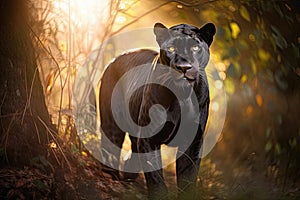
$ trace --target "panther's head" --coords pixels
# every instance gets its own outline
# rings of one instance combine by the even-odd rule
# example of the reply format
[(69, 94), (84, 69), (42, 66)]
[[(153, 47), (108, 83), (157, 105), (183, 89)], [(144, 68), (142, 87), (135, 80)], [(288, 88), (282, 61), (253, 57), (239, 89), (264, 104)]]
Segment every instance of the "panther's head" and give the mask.
[(177, 79), (188, 80), (192, 84), (196, 83), (201, 78), (201, 74), (205, 74), (204, 70), (209, 60), (210, 55), (209, 48), (213, 40), (216, 30), (215, 26), (211, 23), (209, 23), (200, 28), (191, 25), (183, 24), (177, 25), (170, 28), (169, 29), (160, 23), (156, 23), (154, 27), (154, 33), (156, 36), (156, 40), (160, 48), (160, 60), (161, 64), (169, 66), (177, 71)]

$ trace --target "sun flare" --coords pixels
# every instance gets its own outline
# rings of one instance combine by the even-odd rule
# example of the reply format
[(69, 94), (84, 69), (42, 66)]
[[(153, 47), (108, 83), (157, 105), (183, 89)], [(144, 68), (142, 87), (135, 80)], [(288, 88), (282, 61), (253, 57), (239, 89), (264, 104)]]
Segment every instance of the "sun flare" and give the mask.
[(64, 15), (66, 19), (65, 20), (69, 21), (77, 26), (81, 28), (86, 28), (92, 26), (96, 26), (100, 24), (98, 23), (104, 22), (107, 20), (108, 16), (108, 7), (109, 1), (107, 0), (71, 0), (73, 1), (67, 0), (52, 0), (53, 6), (57, 13), (60, 13)]

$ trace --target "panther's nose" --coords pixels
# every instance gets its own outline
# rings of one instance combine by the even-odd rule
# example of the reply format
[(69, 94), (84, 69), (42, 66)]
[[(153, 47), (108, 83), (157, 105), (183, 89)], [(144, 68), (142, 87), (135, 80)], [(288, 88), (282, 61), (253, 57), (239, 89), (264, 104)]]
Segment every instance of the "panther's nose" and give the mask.
[(185, 72), (192, 68), (193, 67), (189, 64), (184, 64), (186, 65), (177, 65), (176, 68), (177, 69), (180, 71), (182, 71), (183, 73), (187, 73)]

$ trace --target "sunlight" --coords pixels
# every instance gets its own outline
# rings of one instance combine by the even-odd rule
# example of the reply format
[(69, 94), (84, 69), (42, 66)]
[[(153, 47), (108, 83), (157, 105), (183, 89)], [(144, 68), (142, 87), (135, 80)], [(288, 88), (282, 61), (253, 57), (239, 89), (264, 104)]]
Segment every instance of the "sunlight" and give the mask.
[(216, 79), (215, 84), (216, 89), (220, 89), (219, 90), (223, 88), (223, 82), (221, 80), (217, 80)]
[(219, 103), (217, 102), (212, 102), (212, 107), (210, 108), (214, 111), (218, 111), (219, 109)]
[(118, 24), (122, 24), (126, 22), (126, 20), (127, 20), (125, 16), (118, 16), (116, 19), (116, 23)]
[(126, 4), (121, 2), (119, 6), (120, 11), (121, 10), (124, 10), (126, 8)]
[(98, 23), (106, 21), (108, 17), (108, 8), (109, 0), (97, 0), (99, 1), (91, 0), (74, 0), (70, 1), (66, 0), (53, 0), (53, 5), (55, 10), (56, 8), (57, 12), (60, 12), (66, 14), (65, 17), (70, 17), (71, 23), (74, 24), (80, 28), (85, 28), (91, 26), (97, 26)]

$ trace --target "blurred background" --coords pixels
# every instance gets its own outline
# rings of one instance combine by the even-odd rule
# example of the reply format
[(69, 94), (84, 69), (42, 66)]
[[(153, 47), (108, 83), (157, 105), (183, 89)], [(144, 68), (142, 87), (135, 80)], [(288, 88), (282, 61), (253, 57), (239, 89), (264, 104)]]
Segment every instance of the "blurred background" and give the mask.
[[(64, 142), (68, 144), (73, 151), (85, 153), (77, 137), (72, 116), (72, 89), (78, 70), (84, 63), (87, 57), (107, 39), (114, 35), (139, 28), (151, 28), (156, 22), (160, 22), (169, 27), (175, 24), (186, 23), (200, 27), (208, 22), (214, 23), (217, 28), (215, 39), (211, 47), (211, 57), (218, 74), (225, 86), (227, 105), (225, 124), (217, 144), (211, 152), (203, 159), (199, 176), (199, 196), (204, 199), (296, 199), (300, 197), (300, 58), (299, 54), (300, 34), (300, 2), (295, 0), (278, 1), (200, 0), (182, 0), (174, 1), (158, 0), (154, 1), (148, 0), (71, 0), (36, 0), (27, 2), (29, 9), (31, 34), (34, 41), (41, 81), (43, 86), (47, 105), (52, 121), (59, 131), (59, 135)], [(113, 44), (109, 45), (107, 50), (106, 61), (110, 60), (119, 54)], [(172, 174), (173, 167), (169, 167), (167, 172)], [(169, 180), (172, 184), (174, 178)]]

